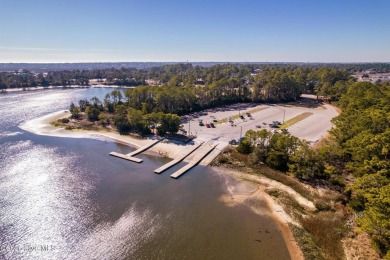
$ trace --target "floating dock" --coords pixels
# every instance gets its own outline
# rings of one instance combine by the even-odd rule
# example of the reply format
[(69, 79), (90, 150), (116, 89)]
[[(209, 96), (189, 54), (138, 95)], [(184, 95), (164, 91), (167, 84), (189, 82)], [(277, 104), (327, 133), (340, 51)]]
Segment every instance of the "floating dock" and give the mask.
[(138, 163), (140, 163), (144, 160), (138, 158), (129, 156), (124, 154), (122, 154), (115, 152), (111, 152), (110, 155), (113, 156), (123, 159)]
[(144, 146), (126, 155), (132, 157), (141, 153), (147, 150), (163, 140), (165, 139), (164, 138), (156, 140), (150, 144)]
[(182, 175), (195, 166), (213, 150), (217, 145), (205, 145), (207, 146), (203, 146), (201, 150), (199, 151), (198, 152), (191, 161), (191, 162), (177, 171), (171, 175), (169, 176), (175, 179), (179, 178)]
[(133, 156), (137, 155), (147, 150), (163, 140), (164, 138), (156, 140), (150, 144), (144, 146), (128, 154), (123, 154), (115, 152), (111, 152), (110, 155), (113, 156), (123, 159), (138, 163), (140, 163), (144, 160), (134, 157)]
[(192, 147), (183, 152), (185, 153), (181, 155), (177, 158), (169, 162), (154, 170), (154, 173), (159, 174), (163, 172), (171, 167), (175, 165), (183, 160), (197, 149), (204, 143), (202, 142)]

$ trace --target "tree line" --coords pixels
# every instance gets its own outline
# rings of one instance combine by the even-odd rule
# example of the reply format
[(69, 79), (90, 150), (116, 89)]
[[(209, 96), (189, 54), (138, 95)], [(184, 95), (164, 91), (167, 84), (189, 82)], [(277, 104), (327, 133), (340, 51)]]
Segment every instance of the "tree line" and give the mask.
[[(227, 99), (235, 99), (239, 101), (260, 101), (266, 99), (278, 101), (293, 100), (300, 93), (305, 90), (334, 98), (337, 93), (328, 93), (327, 88), (334, 85), (336, 80), (346, 80), (347, 76), (367, 66), (356, 64), (302, 64), (298, 65), (284, 64), (217, 64), (209, 67), (195, 66), (191, 64), (174, 64), (152, 67), (146, 69), (126, 68), (120, 68), (81, 70), (58, 70), (45, 73), (35, 73), (25, 70), (21, 70), (13, 72), (0, 72), (0, 89), (13, 88), (24, 88), (40, 86), (46, 87), (53, 86), (88, 85), (91, 79), (104, 80), (104, 84), (124, 86), (140, 86), (148, 84), (162, 86), (173, 86), (187, 88), (192, 88), (200, 86), (210, 89), (218, 89), (209, 95), (218, 102)], [(383, 64), (371, 64), (372, 71), (378, 67), (388, 68)], [(224, 96), (219, 95), (223, 91)]]

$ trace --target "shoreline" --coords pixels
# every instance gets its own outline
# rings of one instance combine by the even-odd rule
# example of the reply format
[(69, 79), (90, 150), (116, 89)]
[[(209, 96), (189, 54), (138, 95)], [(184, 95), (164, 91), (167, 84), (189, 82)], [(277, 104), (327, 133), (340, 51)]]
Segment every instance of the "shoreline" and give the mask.
[[(121, 135), (117, 133), (106, 131), (97, 131), (77, 129), (73, 130), (67, 130), (64, 128), (52, 126), (50, 123), (59, 119), (70, 116), (70, 112), (67, 110), (62, 110), (34, 119), (19, 124), (19, 128), (28, 132), (39, 135), (70, 138), (86, 138), (98, 140), (113, 141), (137, 148), (150, 144), (154, 140), (149, 138), (145, 139), (139, 139), (129, 136)], [(157, 146), (154, 146), (145, 153), (153, 152), (153, 155), (162, 156), (173, 158), (178, 151), (178, 145), (171, 143), (161, 143)]]
[[(266, 178), (256, 176), (219, 166), (212, 168), (216, 173), (224, 177), (226, 186), (227, 193), (222, 195), (220, 200), (228, 206), (233, 207), (239, 204), (243, 204), (251, 209), (256, 215), (268, 215), (276, 224), (280, 230), (291, 258), (299, 260), (304, 259), (303, 254), (294, 237), (288, 224), (299, 225), (283, 210), (282, 206), (278, 203), (266, 192), (266, 188), (274, 188), (281, 189), (292, 195), (296, 196), (298, 203), (310, 210), (314, 208), (312, 202), (308, 201), (292, 190), (291, 188), (280, 183)], [(136, 148), (149, 144), (154, 141), (152, 139), (137, 139), (133, 137), (121, 135), (113, 132), (109, 132), (86, 130), (69, 130), (51, 125), (52, 122), (62, 118), (70, 116), (70, 112), (66, 110), (62, 110), (34, 119), (21, 123), (18, 127), (33, 134), (48, 136), (71, 138), (88, 138), (97, 140), (112, 141), (120, 143)], [(179, 145), (172, 143), (159, 143), (159, 145), (153, 146), (148, 153), (157, 156), (165, 156), (172, 159), (184, 149), (186, 145), (179, 150)], [(244, 202), (251, 199), (260, 199), (265, 203), (268, 209), (267, 213), (262, 212), (255, 207)], [(229, 184), (228, 177), (234, 178), (235, 183)]]
[(55, 86), (41, 87), (43, 86), (36, 87), (16, 88), (10, 88), (2, 89), (0, 90), (0, 94), (5, 94), (10, 93), (21, 92), (25, 91), (25, 92), (42, 90), (55, 89), (75, 89), (94, 88), (115, 88), (126, 89), (135, 88), (133, 87), (126, 86), (110, 85), (70, 85), (68, 86)]
[[(220, 199), (223, 202), (228, 206), (233, 207), (239, 205), (244, 205), (258, 215), (267, 215), (274, 221), (281, 232), (285, 243), (290, 255), (291, 259), (298, 260), (304, 260), (303, 253), (296, 240), (288, 224), (299, 226), (301, 226), (286, 213), (281, 204), (275, 201), (266, 191), (266, 189), (273, 188), (282, 190), (288, 193), (290, 193), (291, 188), (280, 183), (264, 177), (256, 176), (235, 170), (222, 166), (213, 167), (214, 171), (225, 179), (226, 187), (228, 194), (222, 195)], [(298, 194), (297, 201), (300, 205), (309, 209), (312, 210), (311, 202), (306, 200), (302, 196)], [(256, 207), (254, 203), (249, 203), (254, 200), (262, 201), (267, 205), (268, 212), (264, 213), (261, 209)], [(230, 184), (228, 178), (229, 177), (234, 179), (236, 183)]]

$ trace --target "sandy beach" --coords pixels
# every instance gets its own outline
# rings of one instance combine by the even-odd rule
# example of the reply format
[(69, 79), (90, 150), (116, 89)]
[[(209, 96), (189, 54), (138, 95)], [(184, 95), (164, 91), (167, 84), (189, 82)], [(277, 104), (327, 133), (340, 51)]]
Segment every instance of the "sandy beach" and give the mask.
[[(118, 142), (137, 148), (152, 143), (154, 140), (149, 138), (145, 139), (138, 139), (128, 136), (118, 134), (113, 132), (103, 131), (76, 130), (67, 130), (63, 128), (53, 126), (51, 122), (70, 116), (70, 111), (58, 111), (23, 123), (19, 125), (20, 128), (26, 131), (39, 135), (73, 138), (89, 138), (93, 139)], [(149, 150), (157, 155), (169, 157), (173, 159), (180, 149), (179, 146), (173, 143), (160, 143)]]

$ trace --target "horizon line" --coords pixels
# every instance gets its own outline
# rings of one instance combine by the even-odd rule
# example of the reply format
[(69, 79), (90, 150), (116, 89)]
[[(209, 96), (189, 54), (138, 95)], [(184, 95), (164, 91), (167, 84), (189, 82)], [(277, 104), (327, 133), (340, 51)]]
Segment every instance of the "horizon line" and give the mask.
[(390, 61), (190, 61), (185, 61), (85, 61), (63, 62), (0, 62), (0, 64), (80, 64), (103, 63), (176, 63), (181, 64), (204, 63), (245, 63), (249, 64), (258, 63), (304, 63), (311, 64), (309, 63), (336, 64), (351, 64), (374, 63), (390, 63)]

